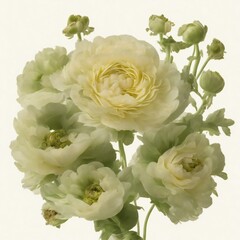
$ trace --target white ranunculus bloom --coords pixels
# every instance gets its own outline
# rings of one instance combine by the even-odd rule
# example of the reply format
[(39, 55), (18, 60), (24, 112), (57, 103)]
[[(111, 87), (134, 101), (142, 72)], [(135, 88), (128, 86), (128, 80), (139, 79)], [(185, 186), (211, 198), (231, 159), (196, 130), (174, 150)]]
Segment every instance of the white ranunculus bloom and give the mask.
[(136, 177), (138, 177), (142, 184), (144, 189), (155, 202), (164, 203), (165, 208), (164, 213), (175, 223), (182, 221), (193, 220), (197, 218), (202, 211), (202, 209), (210, 206), (212, 202), (211, 194), (215, 192), (216, 183), (213, 179), (214, 174), (216, 176), (224, 177), (223, 169), (224, 167), (224, 156), (221, 151), (219, 144), (214, 144), (210, 145), (208, 140), (203, 134), (193, 133), (188, 136), (180, 145), (172, 147), (160, 156), (159, 157), (157, 162), (150, 162), (149, 164), (139, 163), (136, 162), (133, 172)]
[(53, 86), (60, 90), (68, 90), (73, 101), (81, 110), (80, 120), (90, 125), (101, 125), (118, 130), (131, 130), (144, 131), (150, 128), (159, 127), (172, 116), (177, 117), (175, 113), (180, 114), (186, 105), (188, 97), (188, 87), (184, 85), (180, 79), (180, 75), (174, 64), (169, 64), (159, 60), (159, 56), (154, 48), (146, 42), (138, 40), (131, 36), (123, 35), (119, 36), (111, 36), (106, 38), (98, 37), (91, 42), (85, 40), (77, 43), (76, 48), (71, 55), (69, 63), (65, 66), (62, 72), (51, 79)]
[(58, 179), (58, 183), (49, 183), (42, 187), (42, 196), (53, 205), (55, 210), (65, 217), (70, 218), (74, 216), (80, 217), (89, 220), (101, 220), (113, 217), (120, 212), (124, 204), (125, 189), (123, 183), (121, 183), (112, 169), (105, 167), (99, 162), (92, 162), (92, 163), (81, 165), (76, 171), (68, 170), (63, 173)]
[(13, 156), (16, 161), (16, 165), (21, 171), (25, 173), (25, 177), (23, 181), (24, 186), (33, 189), (37, 188), (46, 177), (62, 174), (67, 169), (74, 168), (84, 163), (99, 160), (103, 155), (107, 156), (103, 160), (106, 165), (111, 164), (115, 158), (115, 153), (111, 145), (108, 141), (108, 137), (103, 134), (100, 130), (83, 126), (83, 124), (78, 122), (78, 115), (74, 106), (70, 103), (66, 105), (54, 103), (47, 105), (40, 110), (39, 110), (32, 106), (20, 112), (17, 119), (15, 121), (15, 129), (19, 135), (16, 140), (12, 142), (11, 147)]
[(56, 47), (55, 49), (51, 48), (46, 48), (41, 51), (36, 55), (34, 60), (27, 63), (24, 68), (23, 73), (18, 76), (17, 81), (19, 98), (18, 100), (23, 107), (30, 105), (35, 105), (35, 100), (38, 107), (43, 106), (46, 101), (49, 100), (49, 102), (61, 102), (64, 95), (63, 93), (59, 93), (52, 85), (50, 79), (52, 75), (57, 73), (62, 70), (63, 66), (67, 63), (69, 59), (67, 55), (66, 49), (62, 47)]

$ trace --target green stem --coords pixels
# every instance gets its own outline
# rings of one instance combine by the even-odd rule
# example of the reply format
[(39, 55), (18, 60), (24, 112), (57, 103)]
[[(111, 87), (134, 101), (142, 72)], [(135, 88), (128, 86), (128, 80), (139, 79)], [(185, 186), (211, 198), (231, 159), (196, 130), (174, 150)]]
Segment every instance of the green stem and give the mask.
[(199, 63), (200, 63), (200, 60), (201, 56), (200, 58), (200, 53), (198, 44), (195, 44), (194, 48), (195, 46), (195, 52), (196, 56), (195, 63), (193, 71), (193, 76), (196, 78), (197, 71)]
[(120, 139), (118, 142), (120, 156), (120, 160), (122, 164), (122, 169), (126, 168), (127, 167), (127, 163), (126, 156), (123, 143)]
[(82, 40), (81, 32), (78, 32), (77, 34), (79, 41), (83, 41)]
[(166, 53), (165, 62), (167, 62), (171, 63), (171, 49), (169, 45), (166, 49)]
[[(120, 139), (118, 142), (120, 156), (120, 160), (122, 164), (122, 169), (126, 168), (127, 166), (127, 161), (125, 152), (124, 147), (124, 145), (122, 141)], [(138, 218), (137, 225), (137, 232), (139, 236), (140, 233), (140, 223)], [(134, 202), (135, 206), (137, 206), (137, 203), (135, 199)]]
[(189, 71), (189, 73), (194, 59), (195, 52), (195, 48), (194, 46), (192, 55), (189, 61), (188, 67)]
[(198, 79), (206, 66), (211, 59), (211, 57), (208, 57), (202, 66), (198, 73), (196, 77), (196, 81)]
[(146, 240), (147, 238), (147, 226), (149, 218), (155, 206), (155, 204), (152, 204), (152, 205), (147, 214), (145, 219), (143, 233), (143, 240)]
[[(137, 224), (137, 233), (140, 237), (140, 223), (138, 219)], [(137, 202), (138, 201), (134, 200), (134, 204), (137, 208)]]
[(205, 111), (210, 105), (212, 102), (212, 96), (206, 95), (206, 93), (203, 97), (202, 103), (198, 110), (195, 114), (196, 115), (202, 115)]

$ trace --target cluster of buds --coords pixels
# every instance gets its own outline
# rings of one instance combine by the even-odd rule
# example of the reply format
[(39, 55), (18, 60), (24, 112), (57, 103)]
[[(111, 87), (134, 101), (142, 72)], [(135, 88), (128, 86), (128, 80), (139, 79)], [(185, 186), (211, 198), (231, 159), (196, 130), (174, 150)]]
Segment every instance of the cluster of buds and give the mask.
[(208, 30), (207, 26), (202, 24), (200, 21), (194, 21), (190, 23), (182, 25), (178, 30), (178, 36), (182, 36), (182, 41), (178, 42), (173, 39), (172, 36), (168, 37), (166, 36), (171, 30), (172, 26), (175, 24), (163, 15), (151, 15), (149, 19), (149, 27), (145, 30), (150, 31), (150, 35), (159, 35), (160, 39), (159, 43), (162, 49), (161, 50), (166, 53), (167, 56), (165, 60), (170, 60), (174, 58), (171, 56), (171, 52), (175, 51), (176, 52), (189, 47), (194, 46), (195, 50), (193, 56), (189, 58), (189, 62), (195, 61), (195, 69), (191, 72), (190, 68), (191, 64), (184, 69), (188, 71), (187, 76), (192, 80), (187, 79), (188, 82), (192, 82), (192, 87), (193, 91), (198, 92), (198, 88), (194, 89), (194, 86), (197, 86), (196, 80), (200, 77), (200, 86), (206, 95), (213, 96), (222, 91), (225, 85), (224, 80), (221, 75), (217, 72), (209, 70), (207, 71), (203, 71), (209, 60), (219, 60), (224, 58), (225, 48), (222, 42), (216, 39), (213, 39), (212, 43), (207, 46), (207, 59), (199, 73), (197, 71), (198, 66), (200, 62), (201, 52), (199, 48), (199, 44), (204, 41)]

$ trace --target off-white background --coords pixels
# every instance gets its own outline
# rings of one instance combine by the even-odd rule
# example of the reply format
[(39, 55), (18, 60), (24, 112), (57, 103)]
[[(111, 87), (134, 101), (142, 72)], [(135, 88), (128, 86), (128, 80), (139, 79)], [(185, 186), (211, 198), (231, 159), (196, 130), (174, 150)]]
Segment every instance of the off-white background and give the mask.
[[(148, 17), (152, 14), (164, 14), (177, 24), (176, 28), (182, 24), (197, 20), (208, 25), (209, 29), (207, 40), (211, 41), (213, 37), (221, 39), (225, 44), (227, 53), (224, 61), (218, 61), (214, 64), (210, 64), (213, 70), (219, 70), (226, 80), (225, 90), (216, 98), (214, 107), (218, 108), (225, 107), (227, 115), (235, 119), (236, 123), (232, 130), (232, 134), (230, 138), (223, 136), (211, 140), (221, 142), (226, 158), (226, 170), (229, 176), (228, 181), (218, 180), (218, 186), (219, 198), (215, 197), (213, 206), (205, 210), (197, 221), (175, 225), (156, 211), (154, 211), (150, 219), (148, 240), (210, 240), (214, 239), (223, 240), (237, 240), (240, 236), (239, 218), (240, 212), (240, 163), (239, 154), (240, 132), (239, 120), (240, 116), (239, 110), (240, 97), (239, 93), (240, 87), (240, 53), (239, 49), (240, 43), (239, 13), (240, 3), (236, 0), (143, 0), (1, 0), (0, 9), (0, 93), (0, 225), (0, 240), (95, 240), (100, 235), (94, 232), (92, 223), (79, 219), (73, 219), (64, 224), (60, 230), (46, 225), (41, 216), (42, 201), (40, 197), (21, 187), (22, 174), (15, 168), (9, 149), (9, 144), (16, 136), (12, 126), (12, 121), (20, 108), (16, 101), (16, 77), (22, 70), (27, 60), (31, 60), (38, 51), (45, 47), (65, 46), (70, 51), (74, 46), (74, 40), (67, 40), (61, 33), (69, 14), (80, 14), (90, 16), (91, 24), (96, 30), (88, 39), (92, 39), (95, 35), (131, 34), (140, 39), (144, 39), (155, 45), (156, 39), (148, 36), (145, 31), (148, 21)], [(184, 64), (181, 58), (177, 58), (179, 66)]]

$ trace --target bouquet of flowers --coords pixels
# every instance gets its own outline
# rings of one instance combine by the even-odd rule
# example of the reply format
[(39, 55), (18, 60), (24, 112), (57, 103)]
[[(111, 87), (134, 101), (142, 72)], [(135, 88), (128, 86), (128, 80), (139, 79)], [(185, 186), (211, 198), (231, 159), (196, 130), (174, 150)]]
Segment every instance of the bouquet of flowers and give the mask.
[[(229, 136), (233, 120), (225, 118), (225, 109), (210, 110), (214, 98), (224, 87), (224, 80), (218, 72), (205, 69), (209, 61), (223, 59), (225, 48), (222, 42), (214, 38), (204, 51), (199, 47), (204, 40), (208, 29), (198, 21), (182, 25), (178, 31), (178, 41), (170, 33), (174, 24), (164, 16), (151, 15), (147, 32), (158, 38), (160, 57), (156, 49), (148, 43), (128, 35), (111, 36), (104, 38), (99, 36), (90, 41), (84, 39), (95, 29), (89, 26), (89, 17), (71, 14), (63, 33), (70, 38), (78, 36), (75, 49), (68, 53), (64, 47), (47, 48), (37, 53), (35, 59), (27, 63), (22, 73), (17, 78), (19, 101), (23, 109), (19, 112), (14, 124), (18, 137), (10, 144), (17, 168), (24, 173), (23, 186), (41, 195), (45, 202), (42, 208), (42, 214), (48, 224), (58, 227), (72, 217), (78, 217), (94, 222), (95, 230), (101, 232), (101, 239), (146, 240), (148, 219), (154, 207), (175, 223), (197, 219), (204, 209), (212, 204), (212, 194), (217, 195), (215, 177), (226, 179), (227, 175), (223, 172), (225, 160), (219, 144), (210, 142), (206, 135), (218, 135), (222, 132)], [(138, 204), (138, 198), (148, 198), (151, 204), (142, 229), (138, 213), (143, 209)], [(192, 53), (186, 60), (186, 64), (180, 72), (174, 62), (174, 55), (192, 49)], [(141, 142), (135, 153), (129, 157), (125, 152), (125, 146), (135, 143), (137, 138)]]

